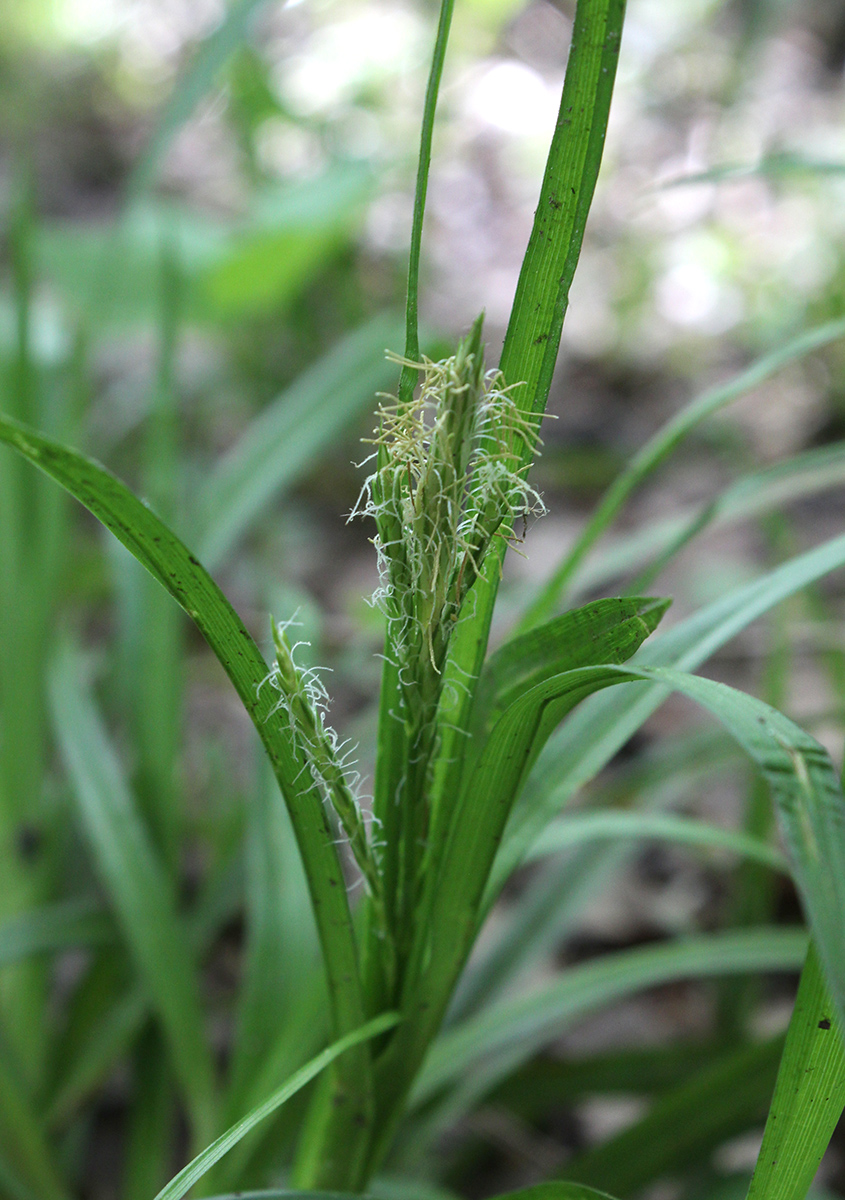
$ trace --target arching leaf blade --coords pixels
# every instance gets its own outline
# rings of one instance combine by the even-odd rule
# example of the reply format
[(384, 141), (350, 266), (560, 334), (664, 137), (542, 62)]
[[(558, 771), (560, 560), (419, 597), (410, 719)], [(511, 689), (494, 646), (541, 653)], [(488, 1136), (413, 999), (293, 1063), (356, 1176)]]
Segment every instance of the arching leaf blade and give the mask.
[(396, 1013), (385, 1013), (335, 1042), (295, 1073), (263, 1102), (232, 1126), (186, 1166), (157, 1195), (154, 1200), (180, 1200), (200, 1178), (253, 1128), (271, 1114), (338, 1057), (351, 1048), (393, 1027), (399, 1019)]

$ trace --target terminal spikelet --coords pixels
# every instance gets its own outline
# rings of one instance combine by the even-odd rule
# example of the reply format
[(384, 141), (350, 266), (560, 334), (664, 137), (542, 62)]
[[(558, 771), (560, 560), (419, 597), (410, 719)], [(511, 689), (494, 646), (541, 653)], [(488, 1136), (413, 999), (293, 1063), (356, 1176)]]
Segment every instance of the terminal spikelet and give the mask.
[(539, 496), (526, 482), (524, 463), (537, 442), (537, 422), (520, 411), (499, 371), (484, 371), (480, 317), (454, 356), (440, 362), (407, 363), (395, 355), (393, 361), (419, 369), (423, 379), (415, 397), (404, 402), (386, 396), (375, 437), (377, 466), (366, 482), (353, 514), (374, 517), (382, 581), (375, 599), (392, 624), (392, 642), (399, 652), (407, 679), (418, 677), (414, 666), (425, 656), (435, 672), (441, 673), (451, 631), (494, 538), (514, 539), (513, 521), (521, 514), (545, 511)]

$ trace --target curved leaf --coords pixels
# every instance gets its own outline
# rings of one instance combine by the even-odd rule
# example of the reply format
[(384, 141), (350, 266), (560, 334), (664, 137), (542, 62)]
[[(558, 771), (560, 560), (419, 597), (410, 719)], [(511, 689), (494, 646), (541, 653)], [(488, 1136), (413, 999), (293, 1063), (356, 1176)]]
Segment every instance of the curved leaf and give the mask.
[[(159, 518), (101, 465), (9, 418), (0, 417), (0, 441), (13, 447), (75, 496), (104, 524), (181, 605), (197, 625), (232, 682), (263, 743), (288, 805), (309, 883), (327, 973), (335, 1034), (361, 1026), (364, 1010), (357, 952), (348, 900), (332, 831), (317, 785), (304, 785), (311, 776), (286, 721), (275, 715), (275, 696), (267, 685), (269, 669), (248, 631), (201, 563)], [(364, 1046), (343, 1058), (334, 1070), (344, 1077), (347, 1096), (358, 1097), (366, 1109), (371, 1077), (368, 1049)], [(357, 1104), (345, 1104), (352, 1121)]]
[(531, 861), (592, 841), (611, 841), (619, 839), (667, 841), (684, 846), (723, 851), (758, 862), (775, 870), (789, 872), (789, 864), (782, 854), (758, 838), (687, 817), (658, 813), (597, 811), (570, 816), (559, 820), (548, 827), (532, 847), (525, 861)]
[[(551, 983), (526, 996), (500, 1002), (475, 1017), (440, 1035), (431, 1049), (413, 1091), (413, 1103), (420, 1104), (486, 1058), (516, 1047), (523, 1062), (548, 1041), (596, 1010), (637, 991), (673, 980), (767, 970), (778, 971), (798, 969), (806, 953), (807, 937), (804, 931), (760, 929), (698, 936), (660, 945), (618, 952), (572, 968)], [(517, 1064), (509, 1058), (509, 1070)]]
[(155, 1200), (180, 1200), (200, 1178), (253, 1128), (271, 1114), (345, 1051), (393, 1027), (400, 1020), (396, 1013), (385, 1013), (335, 1042), (295, 1073), (263, 1102), (225, 1132), (184, 1168), (156, 1195)]
[[(550, 740), (531, 775), (508, 824), (488, 890), (488, 900), (492, 899), (552, 818), (562, 810), (574, 793), (596, 775), (664, 700), (662, 689), (643, 685), (589, 698)], [(845, 565), (845, 536), (839, 536), (795, 558), (704, 608), (666, 632), (658, 634), (640, 650), (631, 665), (646, 667), (674, 667), (690, 672), (754, 620), (808, 584)]]

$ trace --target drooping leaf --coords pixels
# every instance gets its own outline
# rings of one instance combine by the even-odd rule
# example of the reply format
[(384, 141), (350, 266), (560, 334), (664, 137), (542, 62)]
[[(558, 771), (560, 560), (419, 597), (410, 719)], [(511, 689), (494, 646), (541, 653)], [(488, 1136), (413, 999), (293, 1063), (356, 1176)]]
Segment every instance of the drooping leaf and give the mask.
[[(661, 689), (636, 685), (592, 697), (568, 718), (542, 752), (508, 824), (488, 891), (489, 898), (495, 896), (534, 841), (580, 787), (592, 779), (664, 700)], [(845, 536), (839, 536), (794, 558), (750, 583), (742, 586), (647, 642), (630, 665), (669, 667), (692, 671), (762, 614), (802, 588), (845, 564)]]

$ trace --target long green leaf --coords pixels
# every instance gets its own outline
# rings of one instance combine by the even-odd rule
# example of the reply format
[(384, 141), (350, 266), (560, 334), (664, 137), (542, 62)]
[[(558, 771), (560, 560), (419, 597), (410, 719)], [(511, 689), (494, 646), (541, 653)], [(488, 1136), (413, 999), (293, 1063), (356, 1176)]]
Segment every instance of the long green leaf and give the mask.
[(105, 944), (114, 940), (115, 934), (114, 924), (102, 910), (102, 905), (94, 899), (80, 899), (60, 902), (10, 918), (0, 926), (0, 966), (35, 955), (48, 953), (76, 946), (93, 946)]
[(773, 1090), (785, 1038), (781, 1037), (716, 1054), (692, 1076), (658, 1098), (645, 1116), (612, 1138), (577, 1156), (560, 1171), (560, 1175), (610, 1190), (622, 1196), (634, 1195), (665, 1176), (687, 1176), (722, 1144), (760, 1124)]
[(134, 167), (127, 186), (129, 201), (135, 201), (154, 183), (157, 170), (173, 138), (214, 82), (217, 75), (229, 57), (246, 37), (251, 19), (265, 0), (235, 0), (222, 21), (202, 43), (185, 75), (178, 81), (165, 106), (143, 154)]
[(487, 659), (478, 681), (475, 693), (471, 731), (476, 739), (491, 729), (500, 715), (519, 694), (553, 675), (582, 666), (626, 662), (656, 628), (671, 601), (644, 597), (626, 597), (618, 599), (601, 599), (569, 612), (508, 641)]
[(831, 996), (815, 948), (811, 943), (802, 975), (760, 1152), (748, 1195), (750, 1200), (804, 1200), (845, 1105), (845, 1047), (842, 1021)]
[[(572, 795), (598, 772), (664, 700), (660, 688), (625, 688), (615, 695), (593, 696), (568, 718), (541, 755), (509, 823), (488, 890), (489, 899), (496, 895), (536, 838), (568, 802)], [(845, 564), (845, 536), (837, 537), (795, 558), (699, 611), (667, 632), (654, 636), (630, 665), (670, 667), (693, 670), (758, 617), (798, 590)]]
[(579, 1183), (561, 1182), (549, 1182), (498, 1195), (494, 1200), (613, 1200), (605, 1193)]
[(715, 715), (761, 770), (777, 803), (802, 896), (835, 989), (845, 996), (845, 955), (841, 919), (845, 907), (841, 895), (845, 885), (845, 805), (836, 775), (823, 748), (784, 716), (763, 703), (716, 682), (671, 670), (607, 666), (572, 670), (536, 686), (512, 704), (496, 726), (467, 786), (469, 820), (450, 845), (430, 921), (426, 974), (417, 976), (415, 1000), (423, 1020), (438, 986), (438, 972), (458, 960), (468, 939), (467, 923), (475, 912), (474, 880), (477, 867), (492, 855), (503, 819), (500, 813), (518, 784), (535, 744), (572, 705), (599, 687), (612, 686), (612, 680), (653, 679), (685, 694)]
[(771, 512), (793, 502), (842, 486), (845, 481), (845, 442), (814, 448), (741, 477), (704, 507), (694, 508), (627, 534), (622, 539), (586, 560), (573, 577), (569, 597), (604, 588), (612, 582), (658, 558), (663, 559), (672, 547), (688, 544), (690, 532), (697, 536), (705, 531)]
[(765, 929), (698, 936), (666, 944), (619, 952), (570, 969), (563, 976), (529, 995), (498, 1003), (476, 1017), (442, 1034), (434, 1043), (413, 1092), (413, 1102), (419, 1105), (485, 1058), (518, 1044), (524, 1059), (580, 1019), (625, 996), (671, 980), (767, 970), (774, 971), (797, 969), (806, 953), (807, 937), (803, 931)]
[(598, 811), (559, 819), (548, 827), (535, 842), (526, 858), (528, 862), (589, 842), (622, 839), (668, 841), (679, 845), (726, 852), (752, 860), (777, 871), (789, 872), (789, 864), (784, 856), (759, 838), (691, 818), (659, 813)]
[(321, 450), (333, 443), (371, 400), (378, 389), (385, 386), (393, 370), (385, 358), (385, 349), (395, 345), (401, 336), (401, 325), (393, 318), (383, 314), (351, 334), (301, 377), (267, 409), (261, 413), (215, 469), (201, 489), (194, 522), (201, 559), (213, 570), (226, 556), (259, 512), (297, 479)]
[[(559, 114), (547, 161), (531, 235), (524, 257), (499, 364), (521, 410), (539, 419), (545, 408), (557, 356), (564, 318), (601, 162), (621, 39), (626, 0), (578, 0)], [(450, 653), (451, 664), (460, 679), (477, 678), (483, 665), (505, 549), (502, 545), (490, 552), (484, 571), (468, 597), (464, 608), (470, 619), (459, 622)], [(452, 723), (461, 729), (467, 729), (470, 697), (452, 714)], [(516, 447), (527, 463), (530, 448)]]
[(278, 1108), (347, 1050), (393, 1027), (400, 1020), (397, 1014), (387, 1012), (333, 1043), (292, 1076), (263, 1102), (225, 1132), (184, 1168), (158, 1194), (154, 1200), (180, 1200), (200, 1178), (253, 1128)]
[[(251, 636), (216, 584), (185, 545), (115, 477), (95, 462), (8, 418), (0, 418), (0, 441), (9, 444), (62, 485), (100, 519), (192, 617), (231, 680), (264, 745), (288, 805), (309, 882), (330, 988), (334, 1032), (343, 1033), (361, 1025), (364, 1013), (357, 954), (348, 901), (332, 830), (316, 785), (304, 785), (310, 774), (286, 721), (275, 715), (275, 698), (268, 684), (269, 670)], [(339, 1106), (355, 1123), (369, 1103), (370, 1069), (368, 1049), (364, 1046), (342, 1058), (336, 1068)]]
[(99, 717), (76, 651), (66, 642), (58, 658), (49, 684), (57, 737), (69, 771), (84, 830), (97, 867), (133, 957), (162, 1021), (176, 1072), (187, 1099), (197, 1138), (209, 1137), (214, 1124), (214, 1072), (209, 1045), (205, 1040), (198, 982), (168, 877), (141, 821), (117, 759)]
[(634, 457), (605, 495), (576, 543), (523, 616), (519, 628), (521, 632), (549, 617), (559, 602), (571, 578), (592, 545), (612, 522), (629, 496), (658, 465), (665, 460), (693, 429), (707, 418), (762, 382), (785, 365), (845, 335), (845, 320), (838, 320), (807, 332), (769, 353), (728, 383), (706, 393), (684, 408), (653, 436)]

